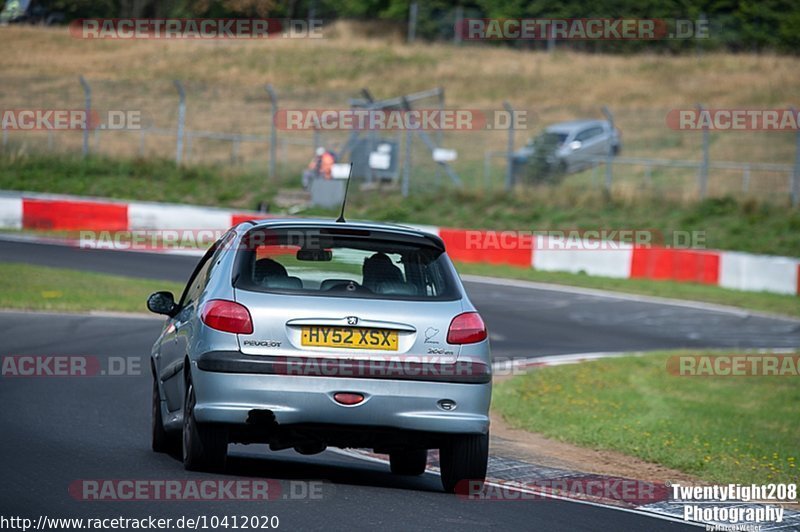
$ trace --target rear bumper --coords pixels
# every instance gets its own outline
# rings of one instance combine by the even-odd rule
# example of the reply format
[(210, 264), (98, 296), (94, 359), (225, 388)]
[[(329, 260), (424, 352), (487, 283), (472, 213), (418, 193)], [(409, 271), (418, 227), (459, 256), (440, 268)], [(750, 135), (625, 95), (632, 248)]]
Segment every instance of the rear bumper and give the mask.
[[(252, 410), (270, 410), (279, 425), (321, 424), (360, 427), (377, 427), (436, 433), (487, 433), (489, 428), (489, 408), (491, 397), (491, 382), (469, 383), (402, 379), (335, 376), (311, 376), (276, 372), (275, 360), (266, 362), (267, 357), (257, 357), (228, 352), (215, 354), (205, 354), (192, 363), (191, 373), (197, 401), (195, 415), (198, 421), (243, 425)], [(352, 392), (364, 394), (364, 401), (355, 406), (344, 406), (334, 400), (333, 395), (339, 392)], [(457, 406), (451, 410), (443, 410), (438, 403), (443, 399), (454, 401)], [(230, 357), (227, 364), (222, 360), (226, 355)]]
[(485, 384), (491, 382), (491, 366), (479, 360), (469, 359), (444, 364), (431, 357), (426, 358), (409, 356), (402, 359), (385, 360), (352, 360), (328, 358), (302, 357), (283, 357), (252, 355), (229, 351), (211, 351), (200, 355), (197, 360), (197, 368), (204, 371), (223, 373), (274, 375), (293, 377), (338, 377), (358, 379), (380, 379), (473, 384)]

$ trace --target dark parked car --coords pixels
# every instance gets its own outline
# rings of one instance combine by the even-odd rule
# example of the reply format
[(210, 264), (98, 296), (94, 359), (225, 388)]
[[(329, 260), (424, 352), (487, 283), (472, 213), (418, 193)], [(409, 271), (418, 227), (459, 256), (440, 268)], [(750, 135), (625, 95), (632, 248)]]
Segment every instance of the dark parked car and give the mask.
[(38, 2), (34, 0), (8, 0), (0, 13), (0, 25), (4, 25), (17, 23), (40, 24), (49, 25), (63, 23), (65, 18), (63, 12), (52, 10), (42, 2)]

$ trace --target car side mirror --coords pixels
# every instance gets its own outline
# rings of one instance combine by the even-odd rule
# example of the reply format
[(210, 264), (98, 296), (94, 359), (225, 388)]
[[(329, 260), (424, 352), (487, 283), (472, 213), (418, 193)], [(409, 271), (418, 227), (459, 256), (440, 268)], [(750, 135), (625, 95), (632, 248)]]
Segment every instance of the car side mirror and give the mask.
[(569, 148), (574, 151), (575, 150), (579, 149), (582, 145), (582, 142), (578, 140), (576, 140), (569, 143)]
[(174, 300), (174, 295), (168, 291), (159, 291), (150, 295), (147, 301), (147, 309), (154, 313), (166, 315), (171, 317), (177, 314), (178, 307)]

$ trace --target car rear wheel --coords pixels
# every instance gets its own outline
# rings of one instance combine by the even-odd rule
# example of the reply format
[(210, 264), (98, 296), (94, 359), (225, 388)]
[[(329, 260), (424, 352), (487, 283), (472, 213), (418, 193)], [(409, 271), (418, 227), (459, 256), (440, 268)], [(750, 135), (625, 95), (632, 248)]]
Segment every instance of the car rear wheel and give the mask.
[(186, 398), (184, 405), (182, 438), (183, 444), (183, 461), (185, 469), (193, 471), (212, 471), (224, 468), (227, 452), (227, 432), (225, 428), (212, 424), (198, 423), (194, 416), (194, 409), (196, 400), (193, 386), (190, 381), (187, 385)]
[(453, 436), (449, 441), (440, 448), (440, 459), (441, 479), (444, 490), (449, 493), (466, 493), (482, 486), (485, 480), (488, 462), (489, 434), (470, 434)]
[(391, 472), (395, 474), (402, 475), (418, 476), (425, 472), (427, 461), (427, 449), (405, 449), (403, 450), (390, 453), (390, 464)]
[(152, 404), (152, 412), (151, 419), (152, 423), (151, 438), (151, 444), (153, 452), (173, 453), (177, 454), (180, 449), (180, 435), (176, 432), (167, 432), (164, 428), (161, 407), (160, 395), (156, 378), (154, 376), (153, 381)]

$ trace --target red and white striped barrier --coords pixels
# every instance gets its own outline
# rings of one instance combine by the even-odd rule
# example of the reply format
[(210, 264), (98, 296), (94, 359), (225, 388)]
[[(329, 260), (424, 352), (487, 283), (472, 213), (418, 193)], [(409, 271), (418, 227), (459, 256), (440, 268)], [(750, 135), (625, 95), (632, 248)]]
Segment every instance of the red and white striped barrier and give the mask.
[[(563, 248), (549, 244), (546, 236), (510, 231), (482, 231), (424, 226), (415, 226), (443, 238), (452, 259), (459, 261), (529, 267), (544, 271), (560, 271), (616, 278), (649, 279), (699, 283), (740, 290), (800, 295), (800, 259), (723, 251), (614, 244), (610, 246), (597, 246), (597, 241), (585, 240), (582, 245)], [(0, 228), (81, 231), (190, 230), (224, 230), (245, 220), (264, 217), (264, 214), (198, 206), (142, 202), (129, 202), (57, 195), (18, 193), (0, 193)]]
[[(596, 241), (586, 240), (580, 245), (565, 249), (549, 245), (545, 236), (532, 236), (510, 232), (481, 231), (441, 228), (438, 233), (447, 246), (449, 255), (455, 260), (524, 266), (544, 271), (559, 271), (617, 278), (665, 280), (706, 284), (747, 291), (763, 291), (784, 294), (800, 295), (800, 259), (715, 250), (685, 249), (625, 244), (598, 246)], [(477, 241), (482, 245), (470, 245)]]
[(65, 231), (101, 231), (166, 230), (172, 229), (189, 230), (226, 230), (232, 226), (255, 217), (264, 217), (264, 213), (245, 212), (209, 207), (162, 203), (117, 201), (101, 198), (87, 198), (61, 195), (18, 193), (5, 193), (0, 196), (0, 227), (24, 229)]

